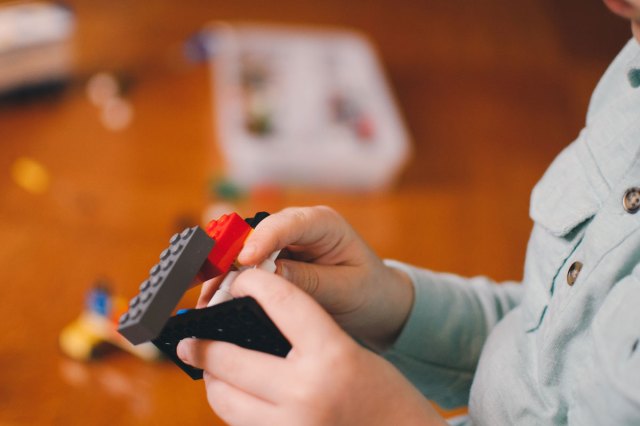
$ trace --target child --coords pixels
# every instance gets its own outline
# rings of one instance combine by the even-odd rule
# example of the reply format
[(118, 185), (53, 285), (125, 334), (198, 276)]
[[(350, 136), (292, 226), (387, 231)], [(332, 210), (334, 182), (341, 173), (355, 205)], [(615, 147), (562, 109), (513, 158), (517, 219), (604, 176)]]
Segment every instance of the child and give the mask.
[[(497, 285), (484, 278), (465, 279), (379, 259), (336, 212), (324, 207), (287, 209), (265, 219), (247, 241), (238, 261), (244, 264), (256, 264), (278, 249), (287, 248), (292, 258), (278, 260), (277, 276), (253, 269), (240, 275), (231, 288), (232, 295), (254, 297), (294, 346), (285, 360), (225, 343), (187, 339), (178, 348), (181, 359), (204, 370), (209, 404), (222, 419), (233, 425), (264, 425), (445, 424), (426, 398), (448, 407), (469, 404), (469, 423), (493, 425), (528, 424), (622, 425), (640, 424), (640, 213), (640, 63), (640, 0), (604, 0), (613, 11), (631, 20), (634, 37), (614, 60), (594, 92), (584, 128), (577, 139), (558, 156), (532, 192), (531, 216), (535, 223), (528, 247), (522, 286), (511, 283)], [(199, 304), (205, 306), (220, 281), (205, 284)], [(373, 352), (356, 343), (349, 335), (378, 353)]]

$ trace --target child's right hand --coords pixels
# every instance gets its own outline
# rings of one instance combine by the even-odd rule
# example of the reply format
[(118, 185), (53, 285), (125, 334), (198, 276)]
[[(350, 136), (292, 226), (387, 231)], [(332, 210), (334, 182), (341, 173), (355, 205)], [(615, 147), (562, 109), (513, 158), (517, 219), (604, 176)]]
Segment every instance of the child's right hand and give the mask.
[(407, 425), (447, 425), (428, 401), (402, 374), (387, 361), (357, 344), (344, 333), (318, 304), (296, 286), (276, 275), (259, 270), (248, 270), (238, 275), (230, 289), (233, 297), (253, 297), (264, 309), (293, 347), (284, 359), (225, 342), (202, 339), (185, 339), (177, 346), (177, 354), (185, 363), (204, 370), (203, 376), (209, 403), (218, 416), (229, 425)]
[[(316, 299), (346, 331), (377, 349), (382, 349), (393, 343), (407, 318), (413, 302), (413, 288), (408, 276), (400, 271), (386, 266), (338, 213), (327, 207), (308, 207), (304, 208), (289, 208), (265, 218), (248, 238), (238, 258), (239, 263), (246, 265), (259, 264), (276, 250), (287, 249), (291, 259), (278, 259), (276, 273), (300, 287)], [(208, 300), (219, 285), (219, 281), (210, 281), (203, 286), (201, 300)]]

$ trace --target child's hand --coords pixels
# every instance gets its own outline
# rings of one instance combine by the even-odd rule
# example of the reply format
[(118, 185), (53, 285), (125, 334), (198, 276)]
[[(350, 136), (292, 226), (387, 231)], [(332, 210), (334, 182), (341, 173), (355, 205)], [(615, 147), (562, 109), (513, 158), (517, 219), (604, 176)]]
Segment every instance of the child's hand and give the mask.
[[(277, 250), (286, 249), (292, 259), (278, 259), (276, 273), (297, 285), (316, 299), (335, 319), (345, 330), (376, 349), (381, 349), (391, 344), (403, 326), (413, 303), (413, 288), (409, 279), (404, 273), (386, 266), (382, 262), (338, 213), (328, 207), (311, 207), (307, 208), (289, 208), (265, 218), (248, 238), (237, 260), (243, 265), (258, 264)], [(198, 306), (205, 306), (220, 283), (219, 279), (204, 284)]]
[(258, 270), (250, 270), (240, 274), (231, 287), (233, 297), (251, 296), (255, 298), (293, 346), (287, 357), (282, 358), (242, 348), (228, 343), (185, 338), (178, 346), (178, 354), (184, 362), (205, 370), (204, 377), (209, 403), (218, 416), (231, 425), (306, 425), (445, 424), (425, 398), (388, 362), (358, 345), (336, 325), (329, 315), (306, 294), (287, 281), (273, 274)]

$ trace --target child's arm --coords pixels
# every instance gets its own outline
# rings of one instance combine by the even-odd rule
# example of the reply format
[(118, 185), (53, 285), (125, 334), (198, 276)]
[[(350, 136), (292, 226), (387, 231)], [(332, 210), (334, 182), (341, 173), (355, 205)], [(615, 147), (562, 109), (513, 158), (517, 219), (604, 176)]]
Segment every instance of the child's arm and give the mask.
[[(497, 285), (484, 278), (466, 279), (452, 275), (438, 274), (395, 262), (382, 262), (343, 219), (334, 211), (325, 207), (291, 208), (272, 215), (262, 221), (245, 243), (245, 250), (238, 256), (242, 264), (257, 264), (273, 251), (286, 248), (293, 258), (277, 260), (277, 272), (313, 296), (334, 318), (347, 331), (362, 342), (380, 351), (407, 375), (422, 392), (446, 407), (467, 403), (470, 385), (483, 343), (492, 327), (520, 301), (521, 287), (513, 285)], [(211, 282), (204, 285), (200, 304), (204, 306), (220, 282)]]
[[(291, 259), (278, 259), (276, 272), (307, 292), (321, 304), (347, 332), (374, 348), (383, 349), (393, 343), (407, 318), (413, 302), (413, 288), (407, 274), (397, 269), (386, 266), (341, 216), (328, 207), (311, 207), (307, 208), (289, 208), (265, 218), (247, 239), (238, 260), (243, 265), (255, 265), (263, 261), (274, 251), (286, 249)], [(198, 306), (205, 306), (220, 284), (219, 278), (204, 284)]]
[(408, 273), (414, 283), (415, 293), (414, 306), (400, 336), (383, 356), (403, 372), (422, 393), (445, 408), (452, 408), (467, 404), (471, 385), (484, 344), (493, 327), (519, 303), (523, 295), (524, 286), (514, 283), (503, 283), (498, 285), (485, 277), (464, 278), (453, 274), (439, 273), (395, 262), (388, 262)]
[(289, 282), (273, 274), (259, 270), (248, 270), (241, 273), (230, 288), (233, 297), (251, 296), (258, 302), (293, 346), (286, 359), (242, 348), (228, 343), (195, 339), (185, 339), (178, 345), (178, 355), (187, 363), (205, 370), (204, 378), (210, 405), (222, 420), (232, 425), (249, 424), (282, 425), (310, 424), (315, 425), (391, 424), (406, 425), (441, 425), (445, 424), (430, 404), (391, 364), (355, 343), (310, 296)]

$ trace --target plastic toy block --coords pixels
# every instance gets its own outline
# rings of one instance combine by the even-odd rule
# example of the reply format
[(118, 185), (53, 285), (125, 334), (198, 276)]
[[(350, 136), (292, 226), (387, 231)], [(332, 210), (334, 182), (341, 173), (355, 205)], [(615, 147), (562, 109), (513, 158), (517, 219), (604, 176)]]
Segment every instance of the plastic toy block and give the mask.
[(192, 337), (229, 342), (236, 344), (242, 347), (284, 357), (290, 352), (291, 345), (269, 318), (257, 302), (252, 297), (245, 297), (236, 299), (203, 309), (194, 309), (182, 314), (170, 318), (162, 332), (152, 343), (156, 346), (194, 380), (201, 379), (203, 374), (201, 370), (190, 366), (182, 362), (177, 356), (176, 349), (179, 342), (182, 338)]
[(171, 238), (169, 247), (163, 251), (160, 257), (160, 262), (151, 268), (149, 278), (140, 285), (140, 293), (129, 302), (129, 310), (120, 317), (118, 331), (132, 343), (137, 344), (152, 340), (159, 335), (171, 313), (191, 284), (205, 262), (214, 245), (214, 241), (200, 227), (193, 227), (176, 234)]
[(213, 220), (207, 225), (206, 232), (215, 242), (215, 245), (209, 254), (206, 262), (203, 266), (200, 272), (200, 278), (206, 280), (228, 272), (235, 259), (241, 250), (246, 238), (252, 230), (251, 226), (235, 213), (223, 216), (217, 220)]
[(264, 212), (259, 212), (253, 217), (249, 218), (245, 218), (245, 222), (252, 228), (254, 228), (264, 219), (270, 215), (268, 214), (270, 213), (262, 211)]
[(151, 361), (160, 358), (161, 352), (150, 342), (135, 346), (117, 332), (119, 314), (124, 312), (128, 305), (128, 301), (111, 293), (110, 286), (107, 281), (99, 279), (88, 293), (83, 311), (78, 318), (63, 328), (59, 336), (59, 344), (62, 352), (73, 359), (81, 361), (89, 361), (97, 358), (114, 347), (118, 347), (143, 359)]

